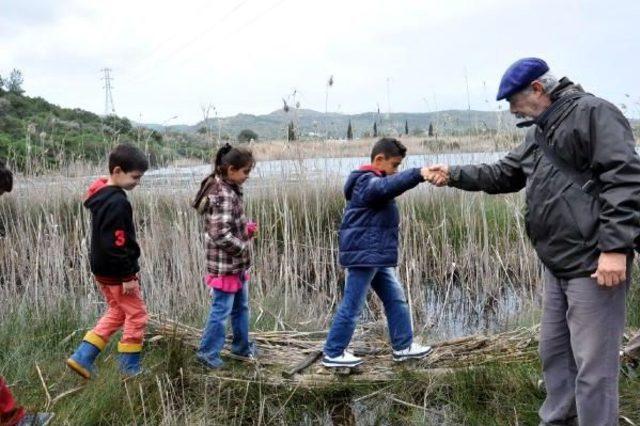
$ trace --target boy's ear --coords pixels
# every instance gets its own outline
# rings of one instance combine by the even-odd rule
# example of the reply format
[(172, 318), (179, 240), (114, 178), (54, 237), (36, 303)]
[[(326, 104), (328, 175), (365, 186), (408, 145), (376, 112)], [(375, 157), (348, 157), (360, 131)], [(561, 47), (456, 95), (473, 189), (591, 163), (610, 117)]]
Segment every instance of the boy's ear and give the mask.
[(381, 162), (379, 161), (383, 161), (387, 158), (383, 155), (385, 154), (379, 153), (381, 154), (378, 154), (373, 158), (372, 163)]
[(122, 173), (123, 172), (121, 167), (119, 166), (115, 166), (111, 174), (113, 175)]

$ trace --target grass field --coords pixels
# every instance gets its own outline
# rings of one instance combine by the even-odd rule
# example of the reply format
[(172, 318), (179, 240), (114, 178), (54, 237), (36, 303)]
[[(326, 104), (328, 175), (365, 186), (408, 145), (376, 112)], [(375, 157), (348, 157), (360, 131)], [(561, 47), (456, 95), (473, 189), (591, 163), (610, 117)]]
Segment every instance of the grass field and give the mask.
[[(57, 424), (521, 424), (537, 424), (536, 411), (545, 395), (537, 385), (541, 373), (537, 363), (492, 365), (443, 376), (416, 376), (409, 370), (387, 385), (341, 385), (319, 392), (273, 385), (257, 376), (246, 383), (221, 380), (195, 363), (193, 355), (175, 340), (149, 345), (145, 352), (146, 375), (123, 382), (117, 372), (113, 341), (99, 362), (100, 376), (80, 390), (81, 381), (65, 369), (64, 361), (104, 307), (90, 275), (87, 252), (89, 216), (80, 204), (84, 188), (64, 184), (63, 178), (43, 177), (0, 199), (0, 363), (0, 370), (25, 406), (56, 411)], [(402, 215), (402, 256), (398, 273), (408, 295), (417, 337), (426, 342), (477, 332), (487, 332), (535, 323), (539, 314), (540, 267), (524, 232), (521, 195), (488, 196), (422, 186), (399, 199)], [(247, 215), (260, 223), (260, 233), (254, 248), (255, 263), (250, 290), (253, 330), (325, 330), (341, 296), (344, 273), (337, 263), (337, 229), (344, 204), (339, 181), (303, 179), (293, 183), (276, 182), (247, 189)], [(158, 189), (144, 185), (130, 194), (143, 253), (141, 279), (149, 310), (200, 327), (208, 311), (209, 297), (202, 283), (204, 253), (201, 220), (189, 206), (190, 191), (183, 188)], [(622, 411), (631, 420), (640, 422), (639, 380), (622, 380)], [(383, 312), (378, 300), (370, 299), (362, 321), (384, 333)], [(637, 288), (629, 300), (629, 325), (640, 325), (639, 294)], [(229, 369), (247, 369), (245, 365), (231, 361)]]

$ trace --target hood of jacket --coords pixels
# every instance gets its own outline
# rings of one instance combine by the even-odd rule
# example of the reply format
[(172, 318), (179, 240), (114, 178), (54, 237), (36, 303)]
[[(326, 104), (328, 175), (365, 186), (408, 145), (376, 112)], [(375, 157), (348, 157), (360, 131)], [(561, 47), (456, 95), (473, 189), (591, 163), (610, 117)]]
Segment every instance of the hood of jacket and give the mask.
[(107, 185), (107, 178), (101, 177), (92, 182), (85, 195), (84, 206), (90, 210), (98, 208), (115, 196), (123, 194), (123, 189), (119, 187), (111, 185)]
[(373, 173), (377, 176), (381, 177), (385, 176), (385, 173), (369, 164), (360, 166), (360, 168), (351, 172), (346, 181), (344, 187), (344, 193), (347, 200), (351, 199), (354, 189), (359, 178), (363, 175), (367, 173)]

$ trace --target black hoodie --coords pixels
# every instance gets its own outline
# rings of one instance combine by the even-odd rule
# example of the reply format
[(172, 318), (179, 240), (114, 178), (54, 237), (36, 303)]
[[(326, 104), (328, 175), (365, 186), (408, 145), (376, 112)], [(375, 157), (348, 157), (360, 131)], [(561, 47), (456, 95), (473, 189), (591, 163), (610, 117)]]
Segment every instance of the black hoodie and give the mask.
[(90, 186), (84, 206), (91, 211), (92, 233), (90, 253), (90, 263), (92, 271), (100, 283), (116, 285), (134, 279), (139, 269), (138, 259), (140, 255), (140, 248), (137, 244), (131, 206), (123, 189), (115, 186), (106, 186), (106, 179), (102, 178), (96, 181)]

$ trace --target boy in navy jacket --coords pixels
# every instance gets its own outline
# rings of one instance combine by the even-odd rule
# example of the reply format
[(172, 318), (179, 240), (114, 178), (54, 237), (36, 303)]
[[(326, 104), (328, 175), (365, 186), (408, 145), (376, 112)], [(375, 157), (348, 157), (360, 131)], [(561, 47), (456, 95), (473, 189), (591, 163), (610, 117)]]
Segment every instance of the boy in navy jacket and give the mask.
[(347, 203), (340, 229), (340, 265), (348, 269), (343, 299), (336, 313), (324, 347), (323, 365), (330, 367), (352, 367), (361, 364), (362, 360), (346, 350), (354, 331), (370, 288), (374, 290), (383, 303), (387, 318), (394, 361), (402, 361), (413, 358), (423, 358), (431, 352), (432, 348), (414, 343), (408, 306), (402, 287), (395, 275), (394, 269), (397, 265), (398, 250), (399, 213), (394, 198), (429, 178), (431, 172), (426, 168), (414, 168), (398, 173), (398, 169), (406, 154), (406, 148), (397, 139), (383, 138), (374, 145), (371, 155), (371, 164), (363, 166), (349, 175), (344, 188)]

